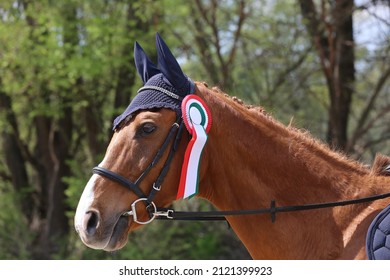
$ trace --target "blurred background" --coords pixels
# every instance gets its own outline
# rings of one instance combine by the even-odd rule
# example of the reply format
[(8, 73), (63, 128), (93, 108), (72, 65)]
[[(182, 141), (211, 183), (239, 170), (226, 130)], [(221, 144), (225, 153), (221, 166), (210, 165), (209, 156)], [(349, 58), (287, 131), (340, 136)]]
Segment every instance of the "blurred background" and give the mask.
[[(249, 255), (225, 222), (173, 222), (157, 221), (130, 235), (128, 245), (120, 251), (113, 253), (92, 250), (82, 244), (73, 228), (73, 216), (81, 193), (91, 174), (91, 168), (101, 161), (111, 135), (112, 120), (126, 108), (140, 84), (133, 62), (133, 44), (137, 40), (154, 61), (156, 55), (154, 37), (156, 32), (160, 33), (178, 59), (185, 73), (194, 80), (206, 82), (249, 103), (261, 106), (283, 123), (307, 130), (334, 148), (369, 165), (376, 153), (390, 154), (390, 0), (224, 0), (162, 1), (142, 0), (0, 0), (0, 259), (248, 259)], [(177, 203), (179, 209), (208, 210), (212, 207), (204, 201), (192, 199)]]

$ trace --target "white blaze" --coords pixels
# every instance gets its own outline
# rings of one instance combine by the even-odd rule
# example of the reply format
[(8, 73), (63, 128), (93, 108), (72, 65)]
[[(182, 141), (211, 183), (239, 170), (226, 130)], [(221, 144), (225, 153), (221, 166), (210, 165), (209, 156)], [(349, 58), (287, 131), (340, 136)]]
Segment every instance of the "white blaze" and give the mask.
[(84, 216), (89, 209), (94, 200), (94, 195), (93, 191), (95, 184), (96, 180), (98, 177), (98, 175), (94, 174), (90, 179), (84, 189), (77, 207), (74, 221), (76, 230), (80, 229), (82, 227), (83, 219)]

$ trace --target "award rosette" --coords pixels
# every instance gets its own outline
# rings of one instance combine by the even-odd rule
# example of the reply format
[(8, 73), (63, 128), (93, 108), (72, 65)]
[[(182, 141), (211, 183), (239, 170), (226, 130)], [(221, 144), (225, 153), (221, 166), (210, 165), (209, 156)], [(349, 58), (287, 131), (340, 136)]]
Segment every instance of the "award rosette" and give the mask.
[(206, 144), (208, 137), (208, 133), (211, 127), (211, 116), (210, 111), (206, 104), (199, 96), (191, 94), (185, 97), (182, 102), (182, 106), (183, 120), (187, 129), (192, 136), (186, 149), (182, 168), (181, 175), (177, 197), (177, 199), (184, 198), (190, 198), (197, 194), (199, 181), (199, 165), (203, 149)]

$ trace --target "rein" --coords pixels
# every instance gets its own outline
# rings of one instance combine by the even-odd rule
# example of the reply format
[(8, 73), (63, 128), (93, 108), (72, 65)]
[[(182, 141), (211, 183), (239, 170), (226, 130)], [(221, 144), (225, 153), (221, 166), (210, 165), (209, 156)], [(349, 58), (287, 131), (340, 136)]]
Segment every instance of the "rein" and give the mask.
[(226, 216), (254, 215), (263, 214), (269, 214), (273, 223), (276, 221), (276, 213), (304, 211), (345, 206), (356, 204), (361, 204), (383, 199), (390, 197), (390, 192), (382, 194), (356, 199), (323, 203), (299, 205), (277, 207), (275, 200), (272, 200), (269, 208), (263, 208), (243, 210), (212, 211), (200, 211), (196, 212), (180, 211), (176, 211), (173, 209), (165, 209), (165, 214), (158, 217), (158, 219), (167, 220), (202, 221), (226, 220)]

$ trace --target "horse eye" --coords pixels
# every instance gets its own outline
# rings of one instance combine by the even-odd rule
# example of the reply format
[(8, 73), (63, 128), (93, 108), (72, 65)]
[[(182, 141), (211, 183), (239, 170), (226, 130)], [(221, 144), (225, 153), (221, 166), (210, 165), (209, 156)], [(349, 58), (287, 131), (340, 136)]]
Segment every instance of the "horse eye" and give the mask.
[(142, 125), (141, 130), (141, 134), (144, 135), (148, 135), (154, 132), (156, 128), (156, 126), (154, 124), (150, 123), (146, 123)]

